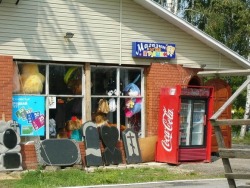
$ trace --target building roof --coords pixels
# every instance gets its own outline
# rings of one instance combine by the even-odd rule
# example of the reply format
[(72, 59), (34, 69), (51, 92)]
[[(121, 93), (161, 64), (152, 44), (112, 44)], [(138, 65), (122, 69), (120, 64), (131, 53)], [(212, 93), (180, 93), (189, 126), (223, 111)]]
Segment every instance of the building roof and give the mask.
[(177, 16), (171, 12), (161, 6), (155, 2), (151, 0), (134, 0), (134, 1), (150, 11), (164, 19), (192, 36), (197, 39), (204, 43), (213, 49), (219, 52), (238, 64), (244, 68), (250, 69), (250, 61), (241, 56), (237, 53), (226, 46), (209, 35), (195, 27), (191, 24), (185, 20)]

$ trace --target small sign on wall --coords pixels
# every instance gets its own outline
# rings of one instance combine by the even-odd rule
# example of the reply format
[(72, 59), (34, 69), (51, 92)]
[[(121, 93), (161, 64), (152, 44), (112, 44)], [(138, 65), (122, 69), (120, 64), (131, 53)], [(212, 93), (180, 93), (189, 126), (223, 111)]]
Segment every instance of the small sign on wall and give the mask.
[(45, 115), (44, 117), (45, 109), (45, 98), (42, 96), (25, 96), (19, 95), (21, 96), (16, 95), (18, 96), (13, 96), (12, 102), (13, 106), (12, 112), (13, 120), (17, 122), (19, 124), (20, 128), (20, 135), (23, 136), (44, 136), (45, 130)]
[(132, 57), (143, 58), (157, 58), (170, 59), (175, 58), (176, 45), (174, 44), (157, 43), (143, 42), (132, 42)]
[(49, 109), (56, 109), (56, 97), (50, 97), (48, 98), (49, 102)]

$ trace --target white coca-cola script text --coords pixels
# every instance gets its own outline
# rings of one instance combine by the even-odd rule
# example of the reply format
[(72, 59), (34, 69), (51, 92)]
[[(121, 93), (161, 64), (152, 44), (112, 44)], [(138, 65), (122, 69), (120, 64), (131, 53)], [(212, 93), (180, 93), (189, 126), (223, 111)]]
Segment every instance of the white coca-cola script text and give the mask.
[(162, 123), (164, 127), (164, 138), (161, 142), (163, 148), (168, 152), (172, 151), (172, 138), (173, 128), (173, 124), (174, 110), (172, 109), (166, 109), (164, 106), (163, 108)]

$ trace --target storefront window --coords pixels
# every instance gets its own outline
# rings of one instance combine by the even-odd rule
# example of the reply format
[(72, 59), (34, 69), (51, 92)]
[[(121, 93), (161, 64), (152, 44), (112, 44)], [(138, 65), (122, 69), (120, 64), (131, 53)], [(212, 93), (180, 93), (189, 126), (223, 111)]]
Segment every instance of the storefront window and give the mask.
[(14, 87), (13, 91), (16, 93), (21, 94), (27, 94), (38, 95), (45, 94), (45, 89), (46, 71), (46, 67), (45, 65), (31, 64), (17, 64), (19, 65), (15, 65), (13, 80), (14, 82)]
[(49, 68), (49, 94), (62, 95), (81, 95), (82, 93), (81, 89), (82, 83), (82, 69), (81, 67), (73, 66), (66, 66), (50, 65)]
[[(83, 95), (84, 91), (82, 91), (83, 75), (83, 66), (77, 65), (47, 64), (27, 63), (20, 63), (15, 66), (14, 77), (13, 102), (13, 119), (19, 123), (20, 131), (22, 137), (40, 136), (41, 139), (54, 138), (71, 138), (71, 134), (74, 130), (79, 129), (82, 124), (83, 112)], [(78, 124), (73, 126), (68, 124), (72, 119)], [(14, 78), (16, 74), (20, 79), (20, 83)], [(27, 102), (32, 100), (32, 103)]]
[(128, 68), (114, 67), (92, 66), (91, 69), (91, 104), (92, 118), (95, 123), (99, 126), (106, 124), (112, 126), (116, 126), (120, 132), (127, 128), (132, 128), (136, 133), (137, 131), (139, 137), (144, 137), (144, 120), (143, 111), (144, 113), (143, 104), (144, 97), (143, 78), (143, 72), (141, 68)]

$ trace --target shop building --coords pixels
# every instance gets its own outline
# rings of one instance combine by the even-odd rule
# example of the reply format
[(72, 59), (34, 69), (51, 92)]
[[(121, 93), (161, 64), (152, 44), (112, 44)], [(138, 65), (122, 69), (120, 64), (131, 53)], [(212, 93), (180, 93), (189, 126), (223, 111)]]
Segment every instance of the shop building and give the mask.
[[(5, 120), (11, 120), (15, 115), (20, 117), (23, 115), (19, 108), (15, 108), (15, 103), (28, 98), (28, 100), (43, 99), (43, 105), (35, 105), (38, 111), (42, 109), (43, 114), (32, 113), (45, 119), (42, 132), (32, 131), (27, 126), (19, 127), (23, 142), (22, 151), (25, 168), (36, 168), (34, 146), (24, 144), (38, 136), (42, 139), (59, 138), (66, 138), (64, 130), (65, 123), (73, 117), (77, 117), (83, 122), (94, 120), (102, 122), (106, 120), (121, 131), (127, 127), (133, 128), (138, 134), (141, 139), (157, 135), (158, 123), (158, 113), (160, 89), (163, 87), (179, 85), (205, 85), (196, 73), (204, 70), (249, 69), (250, 62), (209, 36), (150, 0), (110, 0), (100, 1), (96, 0), (70, 1), (57, 0), (52, 2), (35, 0), (10, 0), (0, 2), (0, 78), (1, 86), (0, 113), (5, 115)], [(25, 74), (31, 70), (38, 74), (40, 79), (32, 88), (29, 84), (25, 89)], [(97, 113), (102, 98), (109, 103), (109, 111), (103, 116)], [(137, 86), (133, 93), (129, 93), (128, 85), (132, 83)], [(20, 75), (21, 81), (20, 86), (16, 81), (16, 75)], [(50, 129), (54, 119), (55, 123), (55, 132)], [(129, 100), (136, 109), (129, 108)], [(94, 119), (99, 115), (100, 120)]]

